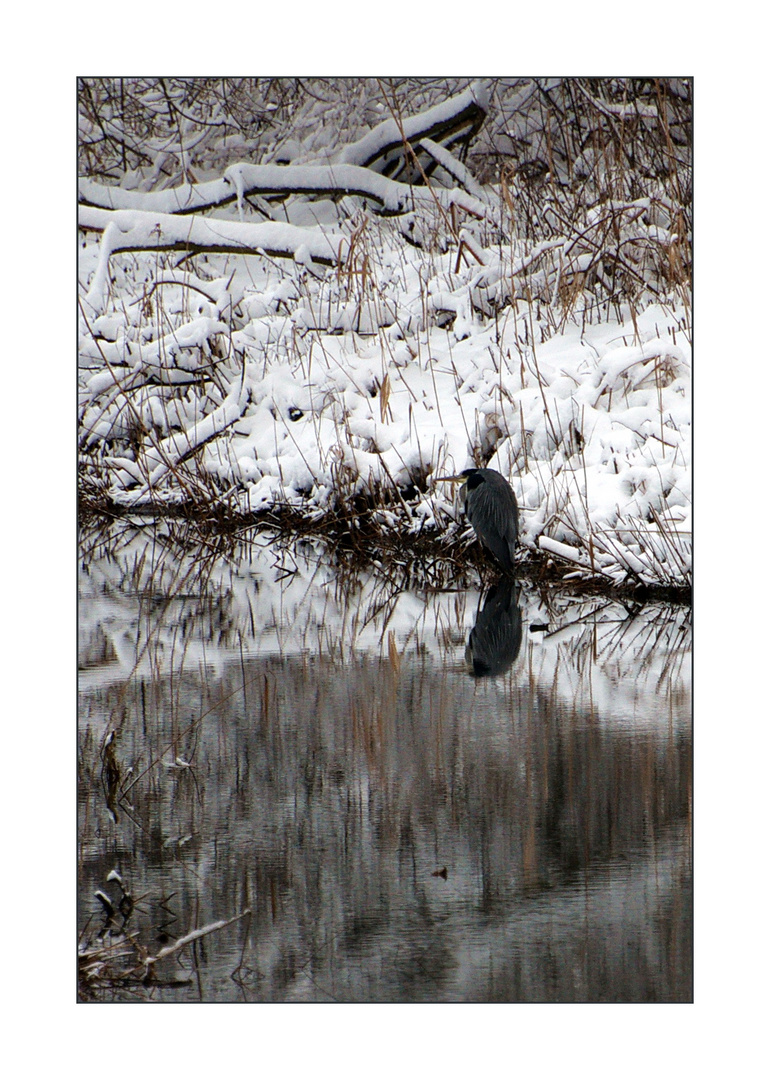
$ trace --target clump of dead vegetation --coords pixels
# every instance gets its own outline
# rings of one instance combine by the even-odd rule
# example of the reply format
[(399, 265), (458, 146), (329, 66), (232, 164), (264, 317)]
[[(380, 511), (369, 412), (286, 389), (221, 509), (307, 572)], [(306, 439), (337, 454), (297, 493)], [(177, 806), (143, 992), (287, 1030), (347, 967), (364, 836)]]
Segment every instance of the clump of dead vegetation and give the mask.
[[(170, 933), (168, 924), (174, 920), (171, 910), (163, 900), (160, 905), (170, 917), (154, 926), (131, 928), (138, 914), (143, 911), (142, 898), (134, 899), (119, 873), (113, 869), (108, 876), (105, 887), (120, 894), (111, 896), (101, 888), (94, 893), (102, 912), (101, 925), (93, 926), (99, 920), (89, 920), (80, 937), (78, 952), (78, 996), (81, 1001), (122, 1000), (153, 1000), (162, 990), (193, 986), (195, 979), (195, 946), (204, 938), (241, 920), (249, 919), (251, 912), (247, 909), (231, 919), (218, 920), (175, 937)], [(184, 967), (180, 963), (185, 955), (193, 957)]]

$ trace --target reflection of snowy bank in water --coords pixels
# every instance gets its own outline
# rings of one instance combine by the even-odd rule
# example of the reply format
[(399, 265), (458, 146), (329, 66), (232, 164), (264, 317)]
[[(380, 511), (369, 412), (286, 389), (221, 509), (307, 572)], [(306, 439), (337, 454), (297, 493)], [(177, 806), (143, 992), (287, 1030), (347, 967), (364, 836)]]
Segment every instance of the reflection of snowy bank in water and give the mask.
[(598, 598), (575, 600), (548, 590), (540, 593), (526, 582), (495, 584), (482, 595), (477, 588), (439, 592), (422, 591), (383, 574), (340, 573), (318, 544), (304, 543), (287, 550), (274, 545), (272, 534), (257, 533), (226, 555), (219, 555), (206, 543), (195, 548), (181, 543), (179, 522), (142, 527), (120, 522), (85, 541), (79, 605), (81, 689), (85, 692), (121, 682), (177, 672), (203, 682), (250, 657), (306, 657), (334, 670), (359, 657), (379, 657), (400, 671), (405, 665), (438, 664), (459, 671), (469, 667), (502, 685), (527, 680), (572, 700), (588, 689), (606, 721), (635, 725), (659, 722), (659, 697), (673, 687), (689, 695), (690, 610), (662, 605), (628, 606)]

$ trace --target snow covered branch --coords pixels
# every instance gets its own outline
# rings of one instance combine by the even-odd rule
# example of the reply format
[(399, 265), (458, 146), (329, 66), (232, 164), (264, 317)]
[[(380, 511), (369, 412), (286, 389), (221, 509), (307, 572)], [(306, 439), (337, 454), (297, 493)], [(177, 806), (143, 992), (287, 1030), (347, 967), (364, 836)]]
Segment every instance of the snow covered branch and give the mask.
[(420, 139), (419, 147), (423, 148), (437, 164), (458, 181), (462, 187), (474, 197), (483, 202), (486, 197), (482, 188), (476, 181), (469, 169), (450, 152), (429, 138)]
[(127, 458), (113, 459), (112, 464), (116, 470), (115, 481), (118, 488), (125, 488), (135, 484), (145, 482), (135, 500), (140, 501), (150, 493), (165, 476), (207, 443), (230, 427), (241, 417), (249, 399), (249, 387), (242, 376), (234, 379), (222, 404), (207, 416), (186, 429), (176, 433), (147, 449), (140, 464)]
[(489, 106), (487, 85), (479, 80), (462, 92), (421, 113), (398, 122), (395, 118), (390, 118), (374, 128), (359, 140), (341, 149), (337, 156), (338, 162), (364, 166), (390, 176), (398, 175), (406, 165), (404, 139), (413, 146), (426, 138), (447, 148), (470, 141), (483, 124)]
[(153, 213), (137, 210), (103, 210), (99, 208), (80, 206), (78, 220), (80, 227), (103, 232), (99, 260), (86, 300), (94, 311), (101, 310), (107, 283), (109, 258), (117, 252), (152, 250), (172, 250), (190, 253), (223, 253), (253, 255), (264, 254), (281, 258), (291, 258), (300, 263), (316, 262), (325, 265), (336, 265), (346, 258), (349, 242), (345, 235), (301, 228), (287, 224), (271, 222), (252, 224), (200, 217), (181, 217), (171, 214)]

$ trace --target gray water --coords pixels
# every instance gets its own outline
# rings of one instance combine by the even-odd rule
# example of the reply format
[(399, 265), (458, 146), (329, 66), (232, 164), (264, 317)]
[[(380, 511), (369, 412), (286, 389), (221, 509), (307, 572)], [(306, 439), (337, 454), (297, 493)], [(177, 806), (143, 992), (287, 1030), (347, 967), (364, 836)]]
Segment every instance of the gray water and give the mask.
[[(78, 931), (82, 965), (81, 998), (100, 1000), (290, 1002), (676, 1002), (692, 998), (691, 801), (692, 760), (689, 610), (663, 606), (629, 608), (597, 598), (579, 601), (527, 584), (483, 594), (475, 587), (433, 593), (377, 574), (361, 577), (332, 565), (323, 552), (308, 545), (281, 552), (265, 534), (229, 551), (182, 541), (178, 525), (143, 526), (124, 523), (83, 537), (79, 613), (79, 764)], [(195, 930), (207, 931), (174, 951), (175, 944)]]

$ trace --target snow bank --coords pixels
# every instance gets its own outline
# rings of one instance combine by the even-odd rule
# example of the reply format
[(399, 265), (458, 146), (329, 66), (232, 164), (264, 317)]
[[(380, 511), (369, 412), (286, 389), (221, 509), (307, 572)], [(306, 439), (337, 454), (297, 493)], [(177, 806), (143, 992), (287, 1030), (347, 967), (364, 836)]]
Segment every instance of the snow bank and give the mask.
[[(404, 185), (360, 165), (394, 138), (394, 120), (387, 121), (325, 165), (231, 165), (220, 179), (154, 193), (112, 189), (108, 198), (88, 179), (81, 194), (125, 209), (81, 205), (81, 417), (84, 470), (122, 506), (179, 501), (194, 491), (225, 492), (229, 508), (242, 514), (288, 503), (316, 519), (365, 493), (373, 505), (372, 522), (384, 531), (445, 533), (467, 527), (455, 506), (455, 490), (430, 478), (486, 463), (510, 479), (519, 501), (523, 548), (547, 555), (571, 574), (599, 574), (609, 581), (688, 584), (691, 572), (690, 313), (686, 291), (668, 281), (679, 241), (668, 203), (653, 190), (636, 199), (607, 198), (575, 215), (564, 235), (534, 238), (518, 233), (507, 189), (478, 185), (465, 167), (424, 132), (458, 114), (454, 98), (413, 119), (448, 179), (469, 189)], [(247, 192), (284, 190), (288, 175), (296, 189), (280, 208), (286, 221), (257, 221)], [(221, 197), (227, 188), (232, 201), (214, 217), (161, 211), (190, 209), (196, 199)], [(614, 281), (634, 281), (633, 302), (621, 302)], [(469, 87), (460, 105), (470, 108), (482, 91)], [(370, 216), (371, 197), (394, 216)]]

